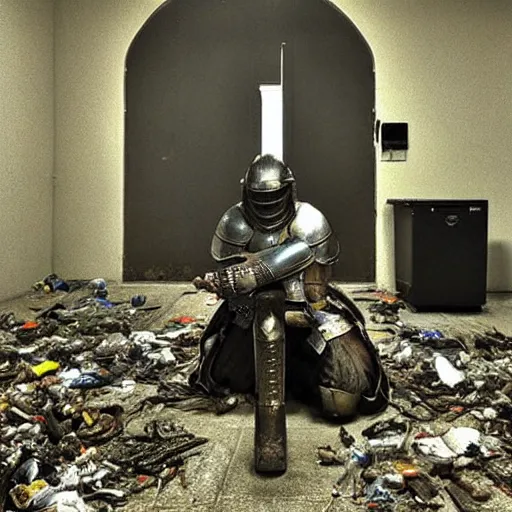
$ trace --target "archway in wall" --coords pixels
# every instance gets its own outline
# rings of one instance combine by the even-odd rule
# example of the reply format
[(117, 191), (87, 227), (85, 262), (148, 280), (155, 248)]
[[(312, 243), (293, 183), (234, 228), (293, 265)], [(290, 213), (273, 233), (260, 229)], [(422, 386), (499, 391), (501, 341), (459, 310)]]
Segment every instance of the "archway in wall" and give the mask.
[(330, 3), (322, 0), (172, 0), (160, 7), (139, 31), (129, 50), (126, 61), (125, 197), (124, 220), (124, 280), (188, 280), (213, 268), (213, 262), (209, 252), (211, 237), (221, 215), (232, 204), (240, 200), (240, 181), (249, 163), (260, 148), (260, 112), (259, 85), (280, 81), (279, 47), (286, 41), (285, 70), (285, 159), (296, 175), (299, 199), (310, 202), (325, 213), (340, 241), (342, 252), (335, 273), (336, 280), (365, 282), (373, 281), (375, 273), (375, 155), (373, 140), (374, 79), (372, 54), (367, 44), (353, 24)]

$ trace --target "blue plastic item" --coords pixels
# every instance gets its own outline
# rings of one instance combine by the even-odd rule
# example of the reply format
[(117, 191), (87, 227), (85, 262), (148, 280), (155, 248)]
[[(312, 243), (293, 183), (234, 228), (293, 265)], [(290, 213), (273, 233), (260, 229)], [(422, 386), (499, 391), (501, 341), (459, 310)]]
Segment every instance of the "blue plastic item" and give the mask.
[(146, 302), (146, 300), (147, 300), (145, 295), (136, 295), (131, 298), (131, 305), (134, 307), (139, 307), (143, 306)]

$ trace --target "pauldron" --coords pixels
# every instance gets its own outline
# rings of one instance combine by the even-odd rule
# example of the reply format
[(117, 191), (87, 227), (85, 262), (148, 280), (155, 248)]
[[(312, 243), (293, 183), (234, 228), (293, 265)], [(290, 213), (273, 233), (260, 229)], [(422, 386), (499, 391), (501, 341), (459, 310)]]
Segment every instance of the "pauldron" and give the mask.
[[(228, 262), (233, 258), (238, 259), (246, 251), (253, 253), (277, 245), (281, 232), (279, 231), (262, 233), (254, 230), (245, 217), (242, 205), (237, 204), (227, 210), (218, 223), (211, 245), (211, 252), (214, 259), (218, 262)], [(285, 230), (288, 238), (302, 240), (310, 247), (314, 254), (316, 262), (322, 265), (330, 265), (336, 262), (339, 254), (339, 245), (327, 220), (321, 212), (308, 203), (296, 202), (296, 217)]]

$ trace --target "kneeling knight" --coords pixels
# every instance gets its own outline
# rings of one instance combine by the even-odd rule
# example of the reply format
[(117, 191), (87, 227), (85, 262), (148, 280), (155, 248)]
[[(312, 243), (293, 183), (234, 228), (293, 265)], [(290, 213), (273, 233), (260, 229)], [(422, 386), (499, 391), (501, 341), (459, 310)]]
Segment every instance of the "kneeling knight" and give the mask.
[(212, 239), (211, 252), (220, 269), (195, 280), (196, 286), (217, 293), (223, 300), (204, 332), (200, 344), (200, 365), (192, 379), (210, 394), (221, 396), (231, 393), (249, 393), (255, 395), (255, 464), (257, 472), (281, 472), (286, 470), (286, 431), (285, 394), (316, 405), (328, 417), (348, 417), (357, 413), (372, 414), (384, 409), (389, 400), (389, 385), (376, 351), (366, 331), (364, 316), (351, 299), (337, 287), (329, 284), (332, 268), (339, 256), (339, 244), (325, 216), (309, 203), (297, 200), (295, 178), (289, 167), (271, 155), (256, 156), (242, 180), (242, 201), (229, 208), (220, 219)]

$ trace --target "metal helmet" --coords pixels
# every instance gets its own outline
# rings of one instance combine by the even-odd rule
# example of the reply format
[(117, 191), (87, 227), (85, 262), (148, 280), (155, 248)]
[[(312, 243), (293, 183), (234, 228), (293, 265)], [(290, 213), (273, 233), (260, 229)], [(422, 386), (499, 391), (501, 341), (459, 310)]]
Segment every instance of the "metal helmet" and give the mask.
[(292, 172), (283, 162), (272, 155), (267, 154), (262, 156), (257, 156), (248, 169), (242, 182), (242, 203), (244, 211), (250, 223), (266, 231), (281, 229), (288, 224), (295, 215), (295, 180)]

